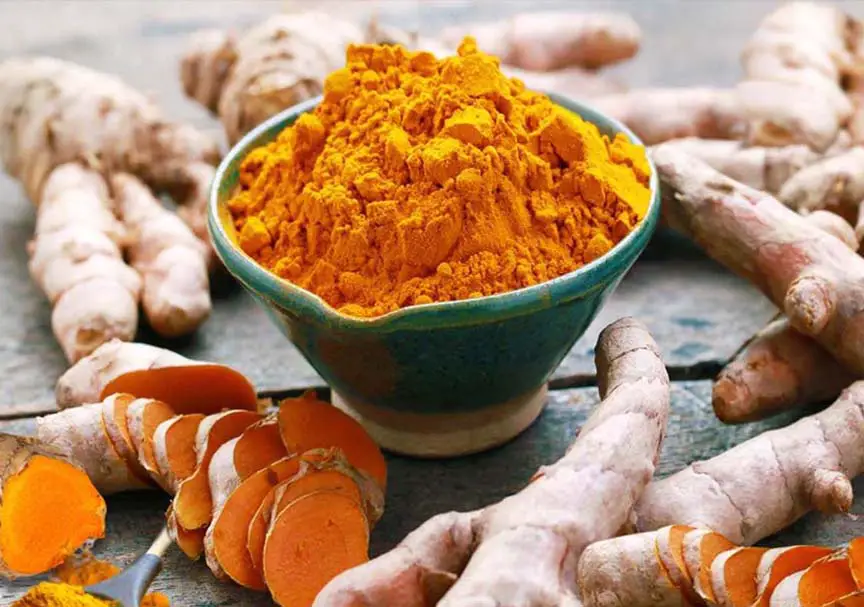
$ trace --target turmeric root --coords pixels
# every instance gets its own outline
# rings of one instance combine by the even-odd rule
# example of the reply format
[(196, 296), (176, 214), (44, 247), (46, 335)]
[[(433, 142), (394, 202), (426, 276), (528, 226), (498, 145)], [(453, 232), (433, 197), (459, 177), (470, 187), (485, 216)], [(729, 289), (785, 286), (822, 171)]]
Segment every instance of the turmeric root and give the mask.
[[(759, 420), (798, 406), (835, 399), (843, 389), (855, 380), (855, 376), (848, 372), (815, 341), (792, 328), (786, 319), (779, 317), (745, 344), (719, 375), (713, 386), (712, 403), (716, 416), (726, 423), (738, 423)], [(818, 210), (806, 216), (809, 223), (838, 238), (852, 250), (857, 250), (858, 244), (853, 228), (839, 216), (827, 211)]]
[[(851, 563), (844, 552), (816, 546), (794, 546), (774, 549), (738, 547), (721, 535), (708, 529), (674, 526), (654, 531), (605, 540), (587, 547), (579, 566), (579, 583), (585, 607), (661, 607), (703, 605), (716, 605), (720, 607), (764, 607), (792, 605), (827, 605), (833, 600), (855, 591), (854, 582), (850, 589)], [(808, 593), (823, 591), (824, 602), (794, 602), (796, 588), (805, 588)], [(826, 570), (821, 564), (829, 560), (837, 562)], [(799, 582), (806, 571), (807, 579), (802, 586)]]
[(533, 72), (502, 65), (501, 71), (509, 77), (521, 80), (528, 89), (548, 93), (556, 93), (575, 99), (583, 100), (608, 95), (624, 93), (626, 88), (622, 83), (602, 74), (588, 71), (578, 68), (571, 68), (549, 72)]
[[(272, 521), (267, 535), (262, 562), (263, 575), (274, 601), (282, 607), (305, 607), (312, 604), (321, 589), (338, 574), (368, 561), (369, 525), (361, 505), (350, 496), (334, 491), (318, 491), (303, 496), (290, 503)], [(317, 546), (326, 546), (328, 551), (326, 558), (322, 558)]]
[(278, 425), (282, 441), (289, 453), (302, 453), (315, 449), (335, 447), (341, 449), (350, 464), (374, 479), (382, 490), (386, 490), (386, 463), (379, 447), (357, 421), (329, 403), (317, 400), (313, 391), (309, 392), (302, 397), (283, 400), (280, 404), (278, 415)]
[(624, 123), (647, 145), (655, 145), (669, 140), (696, 136), (701, 139), (738, 139), (743, 135), (746, 125), (735, 90), (704, 88), (659, 88), (654, 89), (636, 89), (623, 93), (596, 97), (591, 100), (592, 105)]
[(151, 399), (135, 399), (129, 406), (127, 410), (127, 427), (132, 441), (136, 448), (139, 463), (157, 483), (167, 491), (170, 487), (165, 479), (160, 473), (155, 456), (153, 438), (156, 430), (159, 425), (173, 418), (176, 414), (171, 407), (163, 402)]
[(445, 28), (438, 37), (446, 46), (455, 49), (465, 36), (473, 36), (483, 51), (500, 58), (502, 63), (526, 70), (545, 72), (574, 66), (590, 69), (594, 69), (629, 59), (638, 52), (641, 36), (639, 25), (628, 15), (623, 13), (589, 13), (569, 11), (565, 12), (524, 12), (503, 20), (486, 23), (471, 23)]
[(864, 339), (859, 337), (864, 329), (864, 314), (859, 313), (864, 303), (864, 261), (837, 238), (827, 234), (767, 194), (759, 192), (725, 177), (698, 160), (670, 146), (661, 145), (652, 151), (658, 172), (669, 191), (663, 213), (671, 227), (689, 236), (711, 256), (754, 284), (784, 310), (793, 327), (816, 340), (839, 361), (855, 374), (864, 374)]
[(37, 418), (36, 438), (55, 449), (83, 469), (99, 492), (105, 495), (124, 491), (152, 487), (139, 477), (117, 451), (108, 435), (103, 422), (103, 403), (94, 403)]
[(134, 337), (138, 321), (138, 301), (141, 289), (141, 280), (137, 272), (125, 264), (121, 250), (126, 232), (115, 216), (106, 185), (98, 174), (77, 164), (65, 164), (58, 167), (47, 176), (38, 201), (37, 220), (35, 235), (28, 248), (30, 256), (29, 268), (31, 276), (52, 304), (52, 327), (56, 338), (68, 360), (73, 363), (91, 352), (103, 343), (115, 338), (126, 341)]
[(120, 392), (132, 394), (140, 398), (150, 398), (168, 403), (178, 414), (195, 413), (216, 413), (225, 409), (240, 409), (257, 410), (258, 402), (255, 390), (247, 378), (237, 371), (227, 366), (190, 360), (172, 351), (144, 344), (113, 340), (106, 343), (68, 369), (58, 380), (55, 393), (58, 405), (61, 409), (99, 401), (112, 394)]
[(102, 417), (103, 429), (115, 452), (127, 465), (134, 476), (146, 485), (150, 485), (153, 481), (151, 475), (138, 460), (137, 447), (130, 434), (127, 416), (129, 407), (136, 399), (130, 394), (117, 393), (110, 396), (102, 401)]
[(781, 318), (771, 323), (750, 340), (727, 366), (722, 370), (713, 387), (712, 405), (718, 418), (726, 423), (742, 423), (766, 418), (794, 407), (827, 401), (836, 397), (855, 380), (855, 376), (846, 370), (822, 347), (790, 326), (787, 319)]
[(835, 141), (841, 128), (851, 115), (852, 107), (841, 87), (841, 80), (851, 65), (856, 23), (839, 9), (829, 4), (810, 2), (791, 2), (782, 5), (764, 19), (753, 34), (741, 57), (746, 79), (737, 88), (749, 122), (747, 140), (750, 145), (781, 146), (799, 143), (805, 144), (818, 151), (824, 151)]
[(323, 13), (311, 12), (275, 15), (236, 37), (210, 30), (194, 36), (180, 66), (185, 94), (211, 110), (215, 108), (229, 141), (233, 143), (254, 127), (276, 113), (322, 92), (324, 80), (329, 73), (343, 65), (345, 48), (351, 43), (364, 42), (364, 32), (352, 23)]
[(104, 536), (106, 505), (85, 472), (52, 446), (36, 439), (0, 434), (0, 575), (10, 578), (40, 574), (59, 565), (73, 552), (88, 542)]
[(755, 189), (776, 194), (786, 182), (803, 168), (811, 165), (820, 159), (820, 155), (804, 145), (793, 145), (782, 147), (759, 147), (747, 146), (738, 141), (689, 137), (667, 142), (690, 155), (700, 159), (724, 175)]
[(132, 236), (128, 251), (131, 264), (141, 275), (143, 282), (141, 298), (145, 314), (152, 328), (159, 334), (166, 337), (176, 337), (194, 332), (210, 315), (211, 304), (207, 263), (209, 249), (176, 214), (164, 208), (144, 184), (131, 175), (119, 173), (112, 176), (110, 184), (117, 199), (121, 216)]
[(602, 331), (596, 353), (601, 401), (564, 457), (555, 464), (542, 468), (525, 490), (496, 504), (475, 512), (441, 514), (424, 523), (392, 551), (337, 577), (324, 588), (313, 605), (331, 607), (365, 604), (397, 605), (437, 605), (447, 607), (458, 604), (539, 605), (574, 603), (575, 599), (575, 568), (583, 549), (594, 541), (615, 535), (625, 522), (635, 500), (652, 475), (668, 415), (669, 397), (668, 378), (656, 346), (644, 328), (632, 319), (622, 319)]

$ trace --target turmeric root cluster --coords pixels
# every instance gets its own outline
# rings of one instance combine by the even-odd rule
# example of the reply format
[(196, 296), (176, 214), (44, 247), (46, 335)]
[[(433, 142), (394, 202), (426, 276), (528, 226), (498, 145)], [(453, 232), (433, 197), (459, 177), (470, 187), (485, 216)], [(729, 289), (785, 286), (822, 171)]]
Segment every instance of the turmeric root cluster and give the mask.
[[(30, 273), (52, 304), (52, 329), (68, 360), (73, 363), (111, 339), (133, 340), (137, 329), (139, 302), (156, 333), (171, 337), (193, 332), (209, 315), (211, 308), (208, 274), (210, 253), (200, 216), (203, 211), (205, 194), (219, 154), (216, 143), (192, 127), (168, 121), (152, 101), (116, 78), (73, 64), (49, 58), (11, 59), (0, 63), (0, 163), (14, 177), (18, 179), (37, 208), (36, 233), (28, 248)], [(192, 227), (164, 208), (152, 192), (172, 194), (178, 202), (190, 202)]]
[[(151, 346), (115, 341), (107, 344), (79, 362), (60, 381), (64, 410), (38, 419), (35, 439), (4, 436), (1, 440), (19, 448), (1, 459), (8, 470), (0, 494), (0, 554), (6, 575), (34, 575), (60, 564), (71, 551), (104, 533), (105, 504), (100, 494), (160, 487), (174, 496), (167, 515), (169, 530), (177, 545), (193, 559), (203, 555), (214, 575), (256, 590), (268, 590), (281, 606), (306, 606), (333, 576), (368, 559), (369, 533), (382, 512), (387, 467), (379, 449), (358, 423), (334, 407), (310, 395), (285, 401), (273, 415), (259, 414), (256, 394), (247, 380), (228, 367), (191, 361)], [(29, 543), (42, 536), (45, 518), (33, 515), (35, 507), (56, 508), (71, 495), (77, 496), (68, 523), (53, 525), (37, 551)], [(210, 386), (203, 401), (192, 392), (204, 385)], [(52, 475), (65, 475), (63, 483), (52, 483)], [(135, 390), (136, 395), (117, 391), (122, 388)], [(24, 446), (30, 447), (25, 456), (18, 455)], [(163, 400), (137, 394), (161, 395)]]

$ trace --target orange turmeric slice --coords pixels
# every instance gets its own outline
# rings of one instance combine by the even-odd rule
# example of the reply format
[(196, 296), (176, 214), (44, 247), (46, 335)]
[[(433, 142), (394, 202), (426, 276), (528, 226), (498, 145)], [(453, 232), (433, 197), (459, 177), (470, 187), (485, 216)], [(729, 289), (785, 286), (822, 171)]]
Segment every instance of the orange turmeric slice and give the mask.
[(150, 398), (167, 403), (179, 414), (199, 413), (212, 414), (228, 409), (258, 410), (258, 401), (255, 389), (246, 377), (232, 368), (222, 365), (207, 363), (192, 363), (187, 364), (129, 371), (111, 379), (101, 391), (101, 398), (119, 392), (133, 394), (140, 398)]
[(104, 430), (116, 452), (127, 465), (136, 478), (149, 485), (153, 486), (153, 480), (145, 468), (139, 463), (136, 447), (129, 433), (127, 418), (128, 407), (137, 398), (128, 394), (118, 393), (108, 397), (102, 401), (102, 418)]
[(195, 472), (180, 483), (173, 502), (173, 510), (177, 524), (187, 530), (198, 529), (210, 524), (212, 512), (212, 500), (210, 492), (208, 473), (209, 465), (213, 455), (221, 445), (238, 436), (248, 427), (260, 420), (260, 415), (252, 411), (238, 410), (231, 410), (206, 417), (200, 424), (196, 436), (197, 464)]
[(771, 598), (777, 587), (783, 580), (810, 567), (814, 562), (833, 553), (832, 548), (802, 545), (768, 550), (763, 556), (757, 572), (757, 583), (759, 592), (758, 603), (753, 607), (769, 607)]
[(279, 404), (278, 421), (282, 440), (289, 453), (302, 453), (312, 449), (336, 447), (342, 451), (350, 464), (372, 477), (383, 491), (386, 489), (386, 462), (378, 446), (358, 422), (331, 404), (318, 400), (312, 392), (300, 398), (286, 399)]
[(757, 580), (757, 572), (761, 559), (768, 549), (752, 547), (738, 547), (724, 552), (718, 555), (711, 564), (712, 589), (717, 603), (734, 607), (751, 607), (758, 597)]
[(138, 454), (138, 461), (142, 466), (158, 484), (167, 490), (166, 480), (160, 475), (155, 458), (153, 443), (153, 436), (157, 427), (162, 423), (171, 419), (176, 415), (173, 409), (165, 403), (157, 400), (139, 398), (132, 402), (127, 409), (127, 424), (130, 436)]
[(240, 479), (244, 480), (259, 470), (289, 455), (282, 441), (279, 430), (278, 421), (274, 416), (263, 420), (247, 428), (241, 435), (234, 448), (234, 467)]
[(266, 539), (263, 557), (263, 571), (267, 586), (275, 602), (283, 607), (308, 607), (328, 582), (340, 573), (368, 561), (369, 533), (368, 524), (362, 508), (355, 498), (338, 492), (320, 491), (301, 497), (287, 505), (272, 521)]
[(195, 439), (197, 431), (205, 416), (201, 413), (176, 416), (163, 422), (156, 427), (152, 440), (154, 460), (160, 475), (165, 481), (167, 490), (172, 493), (176, 492), (178, 484), (194, 472), (197, 464), (197, 456), (195, 448)]

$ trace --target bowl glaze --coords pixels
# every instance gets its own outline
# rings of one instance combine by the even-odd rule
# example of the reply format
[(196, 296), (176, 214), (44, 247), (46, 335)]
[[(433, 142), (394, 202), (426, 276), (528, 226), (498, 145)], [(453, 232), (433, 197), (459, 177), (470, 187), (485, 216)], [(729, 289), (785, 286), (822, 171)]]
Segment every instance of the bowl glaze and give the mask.
[[(448, 456), (484, 450), (509, 440), (530, 425), (541, 411), (546, 400), (546, 382), (646, 246), (657, 225), (660, 203), (658, 179), (651, 164), (651, 202), (645, 218), (627, 237), (604, 256), (572, 272), (542, 284), (502, 294), (467, 300), (412, 306), (370, 319), (344, 316), (315, 295), (267, 271), (241, 250), (225, 204), (237, 185), (239, 165), (249, 151), (272, 140), (302, 113), (312, 110), (320, 100), (313, 99), (281, 112), (257, 127), (234, 146), (218, 168), (209, 200), (208, 226), (216, 252), (228, 270), (267, 312), (272, 320), (332, 388), (334, 403), (358, 418), (385, 449), (415, 456)], [(640, 142), (626, 127), (583, 104), (550, 93), (552, 100), (598, 126), (605, 135), (623, 132), (634, 142)]]

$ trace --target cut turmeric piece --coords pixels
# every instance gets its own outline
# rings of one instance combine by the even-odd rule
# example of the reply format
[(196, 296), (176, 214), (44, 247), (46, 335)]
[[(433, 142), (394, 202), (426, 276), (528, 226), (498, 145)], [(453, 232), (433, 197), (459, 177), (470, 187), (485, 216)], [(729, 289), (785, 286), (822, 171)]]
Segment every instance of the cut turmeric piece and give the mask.
[(129, 405), (127, 412), (127, 424), (130, 436), (138, 454), (138, 461), (142, 466), (159, 485), (168, 490), (167, 481), (161, 476), (156, 462), (153, 443), (153, 438), (156, 428), (161, 424), (173, 418), (176, 414), (172, 407), (163, 402), (147, 398), (138, 398)]
[(180, 526), (177, 522), (176, 516), (173, 511), (173, 505), (169, 505), (166, 515), (166, 525), (171, 537), (183, 553), (189, 558), (196, 561), (203, 554), (204, 548), (204, 537), (206, 532), (206, 528), (202, 528), (191, 530), (187, 530)]
[(255, 389), (246, 377), (232, 368), (222, 365), (207, 363), (194, 363), (190, 360), (188, 365), (177, 365), (159, 368), (130, 371), (114, 378), (105, 385), (101, 393), (102, 397), (118, 392), (134, 394), (140, 398), (150, 398), (169, 403), (178, 414), (200, 413), (213, 414), (227, 409), (258, 410), (258, 401)]
[(88, 541), (104, 537), (106, 504), (84, 471), (63, 457), (52, 448), (35, 439), (0, 434), (0, 460), (2, 464), (0, 495), (0, 574), (10, 578), (39, 574), (58, 566), (72, 553)]
[(768, 551), (764, 548), (748, 547), (738, 547), (718, 554), (711, 565), (711, 575), (713, 592), (718, 604), (734, 607), (751, 607), (758, 597), (757, 582), (757, 571), (763, 555)]
[(205, 537), (205, 555), (207, 563), (214, 575), (222, 579), (228, 578), (245, 587), (260, 590), (265, 590), (264, 580), (253, 565), (246, 546), (249, 526), (261, 503), (277, 484), (299, 473), (302, 460), (307, 457), (318, 457), (313, 454), (305, 454), (301, 456), (289, 456), (255, 473), (241, 483), (227, 498), (215, 514)]
[(763, 556), (757, 571), (757, 586), (759, 593), (758, 602), (755, 607), (769, 607), (772, 596), (778, 585), (786, 578), (807, 568), (816, 561), (831, 554), (833, 549), (825, 547), (801, 545), (768, 550)]
[(201, 414), (189, 414), (174, 417), (158, 425), (152, 439), (154, 459), (160, 476), (165, 479), (166, 489), (171, 493), (175, 493), (180, 482), (194, 473), (197, 463), (197, 456), (195, 448), (195, 439), (198, 428), (205, 416)]
[(266, 539), (263, 557), (264, 579), (274, 601), (282, 607), (309, 607), (326, 584), (339, 574), (368, 561), (369, 535), (368, 523), (361, 507), (354, 498), (337, 492), (319, 491), (299, 498), (285, 507), (272, 521)]
[(358, 422), (348, 415), (330, 404), (317, 399), (313, 391), (299, 398), (287, 399), (280, 403), (278, 421), (282, 440), (289, 453), (303, 453), (312, 449), (336, 447), (342, 451), (350, 464), (372, 477), (378, 484), (382, 491), (386, 491), (386, 462), (378, 446)]
[(823, 607), (864, 607), (864, 591), (858, 591), (854, 593), (841, 598)]
[(278, 421), (275, 416), (262, 420), (246, 429), (239, 438), (235, 446), (233, 459), (236, 472), (240, 479), (244, 480), (256, 472), (279, 460), (290, 455), (282, 441), (279, 430)]
[(687, 533), (684, 537), (684, 557), (688, 574), (693, 581), (693, 587), (697, 594), (710, 604), (716, 603), (716, 599), (711, 582), (711, 566), (715, 558), (722, 552), (735, 548), (734, 544), (722, 535), (709, 530), (697, 529)]
[(320, 469), (305, 464), (295, 477), (282, 482), (271, 490), (261, 503), (249, 525), (247, 536), (247, 549), (256, 571), (263, 574), (263, 553), (266, 536), (271, 520), (290, 504), (300, 497), (319, 491), (330, 491), (347, 495), (363, 505), (367, 500), (358, 484), (348, 471), (335, 467)]
[(778, 584), (771, 598), (771, 605), (794, 605), (802, 607), (822, 607), (854, 593), (858, 590), (851, 574), (845, 554), (841, 552), (816, 561), (805, 570), (789, 575)]
[(131, 395), (122, 393), (115, 393), (102, 401), (102, 416), (103, 428), (115, 451), (130, 469), (133, 474), (143, 482), (152, 485), (153, 481), (146, 469), (139, 463), (136, 448), (129, 433), (127, 418), (128, 407), (137, 398)]
[(238, 410), (231, 410), (206, 417), (200, 424), (196, 436), (197, 464), (195, 472), (180, 483), (173, 502), (173, 510), (177, 525), (187, 530), (194, 530), (207, 526), (211, 520), (212, 506), (208, 474), (210, 461), (218, 448), (226, 442), (240, 435), (246, 428), (260, 420), (260, 415), (252, 411)]

